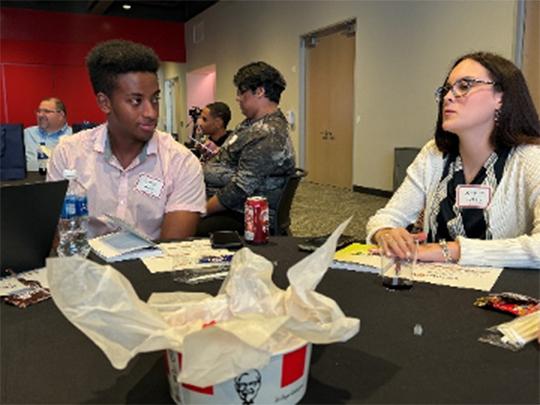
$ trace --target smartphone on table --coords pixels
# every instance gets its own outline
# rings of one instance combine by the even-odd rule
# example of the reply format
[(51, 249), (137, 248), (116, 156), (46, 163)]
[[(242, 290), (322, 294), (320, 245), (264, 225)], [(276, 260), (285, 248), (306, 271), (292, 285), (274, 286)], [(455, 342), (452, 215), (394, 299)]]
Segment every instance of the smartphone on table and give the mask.
[(237, 231), (216, 231), (210, 234), (211, 246), (214, 248), (237, 249), (243, 247), (243, 243)]

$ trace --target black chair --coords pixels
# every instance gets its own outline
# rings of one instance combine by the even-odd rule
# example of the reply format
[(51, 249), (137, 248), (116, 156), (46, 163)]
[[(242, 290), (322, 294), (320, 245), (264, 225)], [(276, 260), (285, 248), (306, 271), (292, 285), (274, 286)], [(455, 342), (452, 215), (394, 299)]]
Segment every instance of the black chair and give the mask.
[(0, 124), (0, 176), (1, 180), (13, 180), (24, 179), (26, 176), (26, 161), (24, 141), (23, 128), (22, 124)]
[(71, 125), (72, 127), (72, 133), (74, 134), (86, 129), (94, 128), (95, 127), (100, 124), (87, 121), (83, 121), (82, 123), (75, 123)]
[(274, 220), (273, 228), (273, 234), (278, 236), (291, 235), (289, 227), (291, 223), (290, 216), (290, 211), (297, 188), (301, 180), (307, 175), (307, 171), (300, 168), (296, 168), (295, 173), (288, 178), (278, 203)]

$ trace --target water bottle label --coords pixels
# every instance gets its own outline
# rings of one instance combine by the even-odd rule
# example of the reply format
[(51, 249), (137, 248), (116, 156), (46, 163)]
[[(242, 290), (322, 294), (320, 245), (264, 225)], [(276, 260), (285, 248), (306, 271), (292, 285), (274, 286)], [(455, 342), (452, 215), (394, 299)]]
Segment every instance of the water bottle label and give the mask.
[(77, 199), (76, 215), (81, 217), (84, 216), (88, 216), (87, 197), (85, 196), (78, 196)]
[(76, 196), (72, 195), (67, 195), (65, 198), (61, 214), (61, 218), (65, 219), (69, 219), (74, 218), (77, 214), (77, 200)]

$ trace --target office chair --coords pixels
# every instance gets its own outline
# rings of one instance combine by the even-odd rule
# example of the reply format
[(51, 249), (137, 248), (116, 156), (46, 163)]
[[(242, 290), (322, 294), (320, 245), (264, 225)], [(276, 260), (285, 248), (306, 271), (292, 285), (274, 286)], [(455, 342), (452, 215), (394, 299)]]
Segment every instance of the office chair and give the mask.
[(87, 121), (83, 121), (82, 123), (75, 123), (71, 125), (73, 134), (74, 134), (83, 130), (92, 128), (97, 126), (99, 124)]
[(307, 171), (300, 168), (296, 168), (294, 173), (288, 178), (278, 203), (273, 226), (273, 235), (280, 236), (291, 235), (289, 227), (291, 223), (290, 216), (290, 211), (297, 188), (302, 178), (307, 177)]
[(23, 128), (22, 124), (0, 124), (0, 180), (16, 180), (26, 178), (26, 161), (24, 141)]

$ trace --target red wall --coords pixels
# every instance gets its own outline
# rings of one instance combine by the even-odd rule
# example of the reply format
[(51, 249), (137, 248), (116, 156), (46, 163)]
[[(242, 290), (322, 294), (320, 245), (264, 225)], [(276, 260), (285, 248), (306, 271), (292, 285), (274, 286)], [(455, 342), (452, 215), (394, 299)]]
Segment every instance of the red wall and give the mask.
[(0, 8), (0, 122), (22, 123), (26, 126), (35, 125), (35, 116), (33, 112), (42, 98), (53, 96), (58, 97), (65, 102), (68, 113), (68, 121), (75, 124), (84, 121), (102, 122), (104, 117), (97, 107), (84, 62), (86, 54), (97, 43), (108, 39), (119, 38), (142, 43), (153, 48), (162, 60), (185, 63), (184, 27), (182, 23), (80, 14), (48, 12), (13, 8)]

